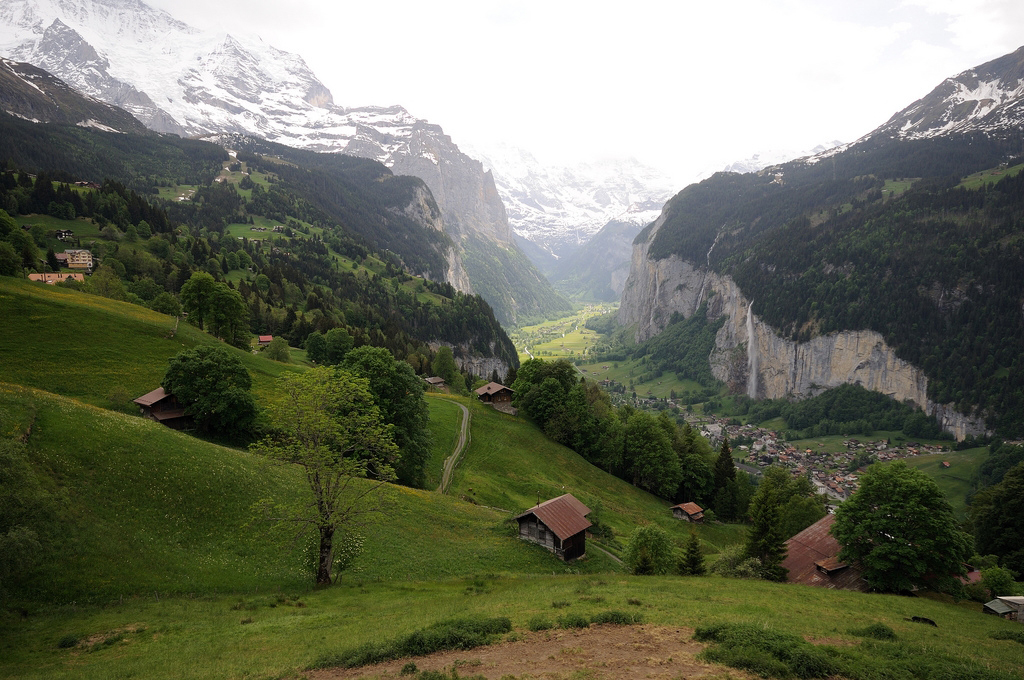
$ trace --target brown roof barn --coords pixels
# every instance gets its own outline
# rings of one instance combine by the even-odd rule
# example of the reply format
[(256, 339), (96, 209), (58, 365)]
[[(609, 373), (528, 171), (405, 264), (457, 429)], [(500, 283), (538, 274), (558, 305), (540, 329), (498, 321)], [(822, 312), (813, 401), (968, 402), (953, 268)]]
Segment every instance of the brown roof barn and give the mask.
[(545, 547), (561, 559), (567, 561), (585, 555), (585, 532), (593, 524), (585, 517), (591, 510), (569, 493), (539, 504), (514, 518), (519, 522), (519, 535), (521, 539), (536, 543)]
[(132, 401), (139, 405), (144, 415), (174, 429), (189, 429), (193, 424), (193, 418), (185, 413), (184, 408), (173, 394), (167, 393), (162, 386)]
[(780, 565), (789, 571), (787, 579), (791, 582), (828, 588), (834, 588), (866, 592), (871, 588), (863, 578), (860, 570), (857, 566), (841, 562), (838, 557), (841, 547), (837, 540), (829, 533), (835, 519), (835, 515), (827, 515), (820, 520), (791, 538), (786, 543), (788, 554)]
[(695, 503), (691, 502), (674, 505), (671, 509), (675, 518), (698, 523), (703, 523), (703, 509)]

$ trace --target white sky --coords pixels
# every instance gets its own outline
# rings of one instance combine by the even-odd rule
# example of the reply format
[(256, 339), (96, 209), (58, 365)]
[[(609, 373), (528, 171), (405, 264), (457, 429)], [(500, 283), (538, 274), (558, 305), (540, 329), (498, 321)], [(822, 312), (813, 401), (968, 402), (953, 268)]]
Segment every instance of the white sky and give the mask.
[(485, 148), (501, 142), (522, 146), (547, 163), (566, 164), (612, 156), (632, 156), (683, 179), (772, 148), (801, 150), (829, 140), (853, 141), (931, 90), (946, 77), (1012, 51), (1024, 44), (1024, 3), (1020, 0), (625, 0), (433, 0), (350, 1), (346, 0), (147, 0), (194, 27), (259, 36), (275, 47), (300, 54), (342, 106), (401, 104), (414, 115), (441, 125), (454, 141)]

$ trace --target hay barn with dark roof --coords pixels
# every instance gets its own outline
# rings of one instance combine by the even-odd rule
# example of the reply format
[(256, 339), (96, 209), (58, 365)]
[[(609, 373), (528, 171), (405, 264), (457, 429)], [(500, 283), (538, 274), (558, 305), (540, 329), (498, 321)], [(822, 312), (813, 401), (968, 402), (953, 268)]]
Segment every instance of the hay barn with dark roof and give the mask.
[(586, 530), (593, 525), (585, 517), (591, 510), (569, 493), (546, 501), (522, 513), (515, 518), (519, 524), (519, 538), (544, 546), (565, 562), (586, 555), (585, 538)]

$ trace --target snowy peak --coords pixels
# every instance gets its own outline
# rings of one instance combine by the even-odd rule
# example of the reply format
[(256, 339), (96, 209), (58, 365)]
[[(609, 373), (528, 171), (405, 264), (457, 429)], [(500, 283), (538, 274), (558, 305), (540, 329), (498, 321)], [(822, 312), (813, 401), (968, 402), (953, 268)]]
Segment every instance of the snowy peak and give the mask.
[(472, 149), (468, 151), (493, 173), (495, 185), (507, 209), (509, 223), (517, 235), (536, 244), (557, 257), (565, 256), (586, 242), (611, 220), (636, 221), (653, 214), (652, 221), (664, 203), (678, 188), (672, 178), (631, 158), (602, 160), (565, 167), (544, 166), (529, 151), (511, 146), (500, 146), (490, 150)]
[(974, 132), (997, 134), (1024, 126), (1024, 46), (1014, 52), (971, 69), (944, 81), (926, 96), (895, 115), (884, 125), (867, 137), (882, 135), (910, 140)]

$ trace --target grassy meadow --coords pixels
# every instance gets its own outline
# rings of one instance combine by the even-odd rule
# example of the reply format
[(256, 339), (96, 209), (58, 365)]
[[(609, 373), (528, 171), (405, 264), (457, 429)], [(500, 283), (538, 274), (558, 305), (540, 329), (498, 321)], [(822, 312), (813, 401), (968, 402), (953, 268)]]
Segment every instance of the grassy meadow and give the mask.
[[(143, 596), (99, 609), (64, 608), (59, 614), (6, 622), (0, 642), (0, 676), (26, 678), (122, 678), (126, 677), (255, 678), (299, 677), (317, 658), (365, 643), (411, 633), (435, 622), (456, 617), (508, 616), (515, 630), (505, 638), (522, 637), (531, 621), (539, 617), (553, 622), (565, 614), (588, 616), (613, 609), (640, 615), (645, 623), (673, 627), (680, 636), (689, 638), (688, 628), (714, 623), (749, 623), (772, 631), (789, 632), (841, 650), (856, 650), (893, 668), (882, 678), (930, 678), (898, 671), (911, 660), (948, 659), (950, 663), (967, 661), (1009, 676), (1024, 663), (1024, 646), (1012, 641), (991, 639), (993, 632), (1018, 630), (1018, 625), (981, 613), (979, 605), (958, 606), (932, 599), (874, 595), (714, 577), (708, 578), (562, 575), (494, 575), (482, 573), (468, 579), (375, 583), (348, 582), (323, 591), (299, 593), (286, 590), (197, 599), (157, 599)], [(896, 632), (896, 642), (870, 645), (850, 631), (880, 622)], [(581, 670), (579, 678), (609, 678), (598, 667)], [(936, 628), (908, 621), (915, 615), (936, 621)], [(61, 650), (57, 643), (66, 638), (82, 640), (77, 646)], [(475, 652), (468, 650), (462, 658), (472, 661)], [(716, 678), (734, 677), (723, 670)]]
[[(628, 534), (639, 524), (657, 523), (682, 543), (691, 526), (671, 518), (667, 503), (603, 472), (549, 439), (525, 419), (507, 416), (466, 397), (429, 397), (433, 442), (427, 489), (436, 488), (443, 460), (453, 451), (463, 404), (471, 411), (471, 440), (448, 493), (388, 486), (384, 512), (351, 529), (364, 538), (364, 551), (335, 587), (314, 590), (305, 552), (292, 533), (271, 529), (254, 511), (257, 500), (299, 500), (307, 491), (298, 469), (272, 464), (246, 451), (203, 441), (117, 409), (159, 383), (168, 357), (187, 347), (218, 342), (196, 329), (143, 308), (44, 285), (0, 277), (0, 315), (7, 327), (0, 339), (0, 435), (24, 441), (33, 472), (56, 501), (62, 539), (55, 554), (48, 554), (32, 589), (0, 604), (0, 678), (301, 678), (316, 659), (366, 643), (406, 634), (455, 616), (508, 616), (515, 630), (506, 639), (522, 638), (537, 618), (555, 622), (566, 614), (590, 617), (613, 609), (641, 615), (646, 624), (671, 627), (688, 638), (690, 628), (709, 623), (747, 623), (878, 656), (893, 678), (928, 677), (900, 674), (906, 659), (969, 660), (984, 669), (1024, 668), (1024, 645), (989, 636), (1020, 627), (981, 613), (979, 605), (928, 597), (891, 597), (717, 577), (637, 577), (625, 574), (611, 554), (620, 554)], [(591, 543), (587, 558), (567, 565), (540, 547), (517, 540), (512, 516), (538, 501), (568, 492), (576, 494), (615, 537)], [(924, 469), (948, 459), (954, 466), (936, 471), (952, 495), (984, 457), (984, 450), (914, 458)], [(238, 352), (255, 379), (258, 401), (274, 398), (276, 376), (301, 368)], [(696, 528), (708, 556), (745, 538), (744, 526), (711, 524)], [(879, 652), (850, 631), (878, 622), (893, 628), (899, 641)], [(600, 668), (588, 668), (573, 678), (606, 678)], [(912, 615), (933, 619), (937, 629), (909, 622)]]
[(258, 397), (272, 394), (274, 381), (284, 372), (303, 370), (299, 365), (280, 363), (230, 347), (187, 323), (142, 307), (51, 285), (0, 276), (0, 316), (4, 321), (4, 337), (17, 340), (0, 343), (0, 381), (34, 387), (98, 406), (136, 411), (131, 400), (159, 386), (167, 367), (167, 360), (181, 351), (201, 345), (219, 345), (238, 356), (253, 376), (254, 390)]

